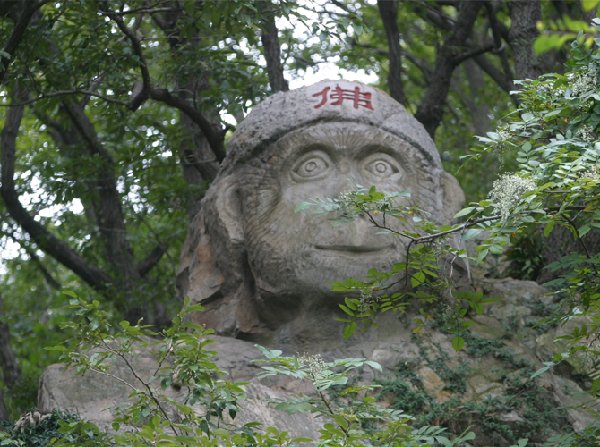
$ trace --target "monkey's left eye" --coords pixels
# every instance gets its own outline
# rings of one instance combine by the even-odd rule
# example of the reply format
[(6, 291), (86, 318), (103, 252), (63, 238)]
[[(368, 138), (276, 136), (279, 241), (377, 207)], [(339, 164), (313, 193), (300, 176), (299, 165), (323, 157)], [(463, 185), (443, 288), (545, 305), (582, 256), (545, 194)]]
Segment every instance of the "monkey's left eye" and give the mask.
[(291, 170), (292, 178), (298, 181), (306, 181), (320, 179), (325, 175), (331, 166), (331, 162), (327, 154), (321, 151), (311, 151), (300, 158), (294, 165)]
[(390, 156), (384, 153), (377, 153), (366, 158), (363, 164), (364, 169), (373, 176), (380, 178), (387, 178), (392, 175), (400, 172), (400, 168), (398, 162)]

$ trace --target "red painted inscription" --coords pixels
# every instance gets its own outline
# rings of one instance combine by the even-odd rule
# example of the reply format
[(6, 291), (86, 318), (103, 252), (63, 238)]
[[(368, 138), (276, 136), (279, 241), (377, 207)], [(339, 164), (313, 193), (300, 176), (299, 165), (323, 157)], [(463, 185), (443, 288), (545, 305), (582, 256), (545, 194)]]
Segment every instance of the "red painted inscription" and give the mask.
[(344, 101), (350, 101), (355, 109), (362, 107), (373, 110), (373, 106), (371, 101), (372, 97), (372, 93), (360, 90), (358, 86), (353, 89), (342, 89), (338, 85), (333, 89), (330, 87), (326, 87), (319, 92), (312, 95), (314, 97), (320, 97), (320, 102), (313, 107), (315, 108), (319, 108), (327, 104), (334, 106), (338, 106), (342, 105)]

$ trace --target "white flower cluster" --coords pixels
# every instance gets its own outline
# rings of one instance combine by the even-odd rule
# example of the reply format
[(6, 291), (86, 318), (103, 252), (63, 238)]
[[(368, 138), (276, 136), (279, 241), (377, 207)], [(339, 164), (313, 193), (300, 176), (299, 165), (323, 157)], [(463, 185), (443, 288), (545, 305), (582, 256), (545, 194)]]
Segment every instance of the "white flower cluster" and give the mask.
[(335, 196), (334, 201), (339, 205), (341, 209), (349, 208), (355, 205), (356, 201), (355, 195), (358, 193), (363, 193), (363, 190), (350, 190), (340, 193), (336, 198)]
[(585, 73), (570, 73), (567, 78), (572, 82), (571, 89), (573, 96), (580, 96), (585, 94), (589, 92), (595, 92), (597, 88), (598, 78), (598, 71), (595, 65), (590, 65)]
[(555, 87), (554, 83), (549, 81), (542, 84), (539, 84), (536, 89), (538, 96), (545, 96), (550, 95), (556, 98), (562, 98), (565, 93), (565, 89)]
[(588, 125), (584, 125), (579, 129), (578, 134), (581, 139), (587, 143), (593, 143), (598, 140), (595, 131), (593, 127)]
[(373, 291), (371, 290), (364, 290), (364, 289), (360, 291), (360, 300), (361, 304), (367, 304), (373, 300)]
[(513, 210), (519, 203), (523, 194), (534, 189), (536, 185), (533, 181), (524, 178), (514, 174), (502, 174), (499, 179), (493, 182), (493, 188), (489, 195), (493, 204), (494, 212), (500, 214), (503, 221), (507, 220)]
[(303, 367), (307, 367), (309, 373), (313, 378), (319, 376), (323, 371), (327, 369), (327, 365), (323, 359), (320, 354), (312, 355), (305, 354), (298, 358), (300, 362)]
[(599, 166), (592, 166), (592, 167), (581, 174), (582, 179), (583, 178), (588, 178), (593, 180), (597, 180), (600, 176), (600, 168), (597, 167)]

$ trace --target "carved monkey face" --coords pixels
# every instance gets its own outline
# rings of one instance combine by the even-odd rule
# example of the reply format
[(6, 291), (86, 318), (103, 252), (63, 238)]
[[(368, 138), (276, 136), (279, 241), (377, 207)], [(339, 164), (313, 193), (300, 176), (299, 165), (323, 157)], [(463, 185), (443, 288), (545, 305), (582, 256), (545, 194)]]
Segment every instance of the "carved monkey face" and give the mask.
[[(289, 133), (269, 146), (245, 166), (238, 187), (244, 224), (243, 228), (248, 261), (260, 294), (282, 297), (289, 296), (292, 301), (298, 296), (330, 294), (331, 283), (348, 277), (363, 278), (370, 267), (385, 268), (406, 258), (404, 242), (389, 234), (384, 234), (363, 218), (345, 223), (333, 223), (330, 216), (311, 212), (295, 212), (297, 205), (310, 199), (332, 197), (356, 188), (357, 184), (367, 187), (374, 185), (380, 190), (389, 192), (410, 191), (411, 199), (403, 199), (427, 212), (435, 219), (440, 210), (441, 198), (439, 172), (435, 172), (420, 151), (399, 137), (370, 125), (353, 122), (322, 122)], [(395, 223), (396, 227), (407, 229), (406, 223)]]

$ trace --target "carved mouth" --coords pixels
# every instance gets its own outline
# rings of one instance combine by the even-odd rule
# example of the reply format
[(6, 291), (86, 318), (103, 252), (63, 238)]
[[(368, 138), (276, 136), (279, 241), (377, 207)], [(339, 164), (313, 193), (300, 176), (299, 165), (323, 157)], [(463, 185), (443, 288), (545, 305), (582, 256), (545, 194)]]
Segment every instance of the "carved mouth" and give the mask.
[(389, 246), (381, 246), (377, 247), (369, 246), (340, 245), (315, 245), (314, 247), (319, 250), (349, 254), (362, 254), (378, 252), (390, 248)]

